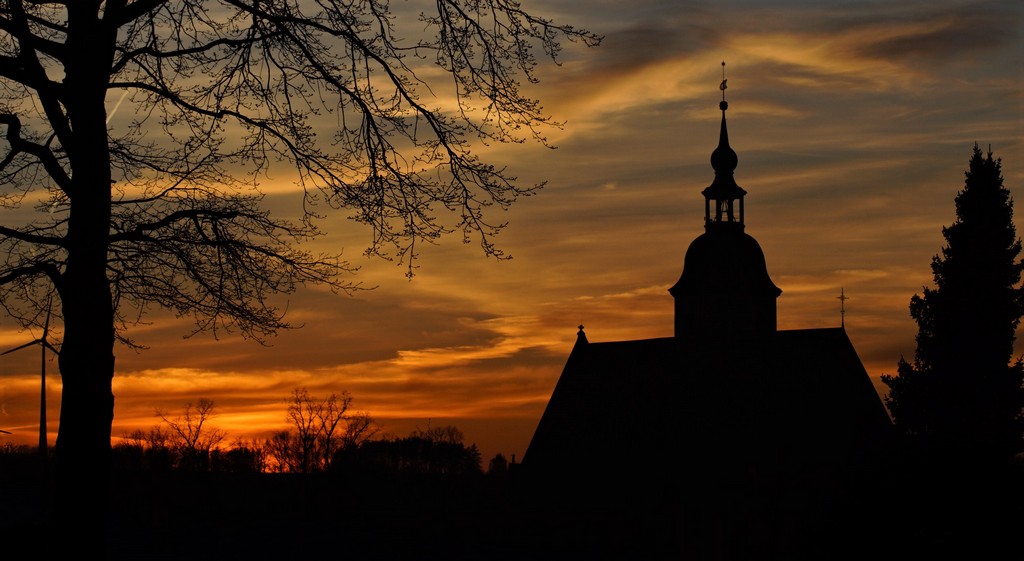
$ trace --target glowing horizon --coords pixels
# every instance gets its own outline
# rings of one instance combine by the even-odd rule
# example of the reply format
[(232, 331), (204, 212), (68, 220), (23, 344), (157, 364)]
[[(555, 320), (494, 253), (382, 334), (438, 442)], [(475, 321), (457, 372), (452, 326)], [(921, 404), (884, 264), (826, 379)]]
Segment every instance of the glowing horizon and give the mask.
[[(228, 439), (286, 429), (284, 400), (293, 388), (307, 387), (313, 395), (349, 390), (356, 410), (370, 412), (388, 432), (403, 436), (417, 426), (455, 424), (481, 449), (485, 463), (497, 453), (521, 458), (582, 323), (593, 342), (672, 336), (672, 309), (668, 288), (679, 278), (687, 246), (703, 230), (703, 190), (714, 176), (708, 159), (718, 140), (721, 60), (727, 61), (730, 142), (740, 158), (735, 180), (746, 189), (746, 228), (764, 250), (770, 275), (783, 292), (778, 301), (779, 330), (840, 326), (840, 289), (847, 294), (845, 328), (880, 392), (879, 375), (894, 372), (899, 356), (913, 357), (916, 328), (907, 311), (910, 297), (932, 283), (930, 260), (943, 247), (942, 228), (954, 220), (954, 202), (975, 141), (1002, 159), (1005, 186), (1016, 193), (1024, 180), (1024, 91), (1020, 70), (1023, 6), (1007, 1), (976, 3), (942, 0), (927, 5), (855, 2), (825, 9), (798, 2), (696, 2), (687, 10), (667, 0), (621, 3), (593, 0), (586, 5), (561, 0), (525, 6), (607, 36), (603, 45), (590, 50), (568, 46), (561, 68), (545, 68), (533, 90), (553, 117), (566, 125), (547, 134), (558, 150), (530, 144), (481, 147), (481, 154), (518, 176), (522, 186), (547, 180), (547, 187), (498, 217), (510, 225), (495, 241), (515, 258), (503, 263), (484, 257), (477, 246), (452, 236), (424, 249), (411, 282), (400, 265), (360, 257), (370, 234), (338, 214), (320, 225), (327, 234), (310, 248), (339, 251), (362, 270), (352, 279), (377, 288), (345, 296), (310, 287), (280, 302), (300, 329), (282, 332), (265, 347), (232, 335), (218, 341), (205, 333), (183, 340), (190, 324), (160, 311), (129, 333), (150, 350), (116, 349), (114, 436), (158, 424), (157, 407), (172, 413), (201, 398), (213, 398)], [(0, 358), (0, 430), (0, 442), (37, 443), (39, 354), (26, 350)], [(298, 207), (283, 171), (267, 184), (267, 204), (277, 210)], [(60, 397), (56, 361), (48, 362), (50, 443), (56, 435)], [(0, 352), (37, 338), (0, 318)]]

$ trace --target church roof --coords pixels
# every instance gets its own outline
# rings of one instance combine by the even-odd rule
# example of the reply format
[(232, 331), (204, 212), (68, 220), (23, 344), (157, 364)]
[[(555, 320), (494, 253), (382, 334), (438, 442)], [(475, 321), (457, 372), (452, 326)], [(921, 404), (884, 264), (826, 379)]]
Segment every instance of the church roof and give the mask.
[(524, 469), (539, 468), (551, 476), (575, 474), (582, 463), (595, 466), (650, 466), (661, 460), (669, 440), (680, 439), (669, 448), (684, 447), (701, 462), (722, 462), (725, 447), (779, 460), (775, 467), (838, 460), (888, 433), (891, 423), (851, 342), (843, 328), (780, 331), (719, 348), (692, 344), (674, 337), (590, 344), (582, 334), (570, 355), (523, 460)]

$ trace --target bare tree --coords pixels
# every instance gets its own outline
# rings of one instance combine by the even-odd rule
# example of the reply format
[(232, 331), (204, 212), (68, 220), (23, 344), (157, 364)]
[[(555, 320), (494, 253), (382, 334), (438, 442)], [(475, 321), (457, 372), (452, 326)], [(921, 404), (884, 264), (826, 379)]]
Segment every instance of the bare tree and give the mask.
[[(126, 330), (153, 306), (194, 318), (197, 330), (235, 330), (258, 339), (288, 325), (269, 297), (307, 283), (325, 283), (340, 291), (354, 287), (341, 276), (352, 269), (336, 256), (308, 253), (295, 244), (318, 234), (315, 221), (323, 209), (338, 209), (373, 232), (367, 251), (411, 266), (418, 245), (452, 231), (478, 240), (486, 254), (502, 257), (491, 237), (501, 228), (484, 211), (492, 205), (503, 209), (538, 186), (519, 186), (505, 168), (481, 161), (471, 149), (477, 138), (490, 142), (543, 141), (544, 126), (554, 124), (520, 88), (520, 80), (535, 81), (536, 51), (554, 60), (564, 39), (596, 45), (597, 36), (528, 13), (513, 0), (439, 0), (395, 14), (387, 0), (8, 0), (0, 3), (0, 272), (0, 306), (24, 325), (40, 325), (46, 297), (55, 289), (64, 330), (59, 365), (64, 385), (56, 450), (63, 505), (71, 519), (99, 520), (88, 512), (102, 504), (110, 450), (115, 340), (133, 344)], [(303, 190), (305, 215), (293, 223), (273, 216), (262, 206), (258, 180), (278, 161), (286, 162)]]
[(380, 425), (369, 415), (366, 411), (353, 414), (347, 418), (344, 432), (341, 439), (341, 450), (346, 451), (356, 450), (361, 445), (377, 436), (381, 429)]
[(194, 405), (190, 402), (185, 406), (182, 414), (173, 418), (169, 417), (167, 412), (157, 409), (157, 414), (168, 428), (170, 447), (177, 452), (177, 464), (180, 469), (195, 471), (208, 469), (210, 454), (227, 436), (224, 431), (209, 424), (210, 419), (214, 416), (214, 402), (208, 399), (201, 399)]
[(272, 438), (272, 445), (278, 458), (277, 465), (282, 467), (282, 471), (290, 471), (306, 473), (330, 469), (332, 461), (340, 449), (356, 447), (374, 435), (379, 428), (367, 412), (348, 414), (353, 399), (348, 392), (332, 393), (325, 397), (312, 396), (306, 388), (297, 388), (288, 397), (287, 419), (293, 430), (279, 433)]
[(305, 388), (293, 390), (289, 398), (287, 412), (288, 421), (293, 428), (295, 437), (292, 444), (295, 448), (296, 470), (305, 473), (319, 470), (323, 467), (324, 455), (323, 450), (329, 447), (333, 439), (333, 433), (349, 405), (351, 398), (347, 393), (340, 397), (333, 393), (325, 399), (313, 398)]
[(261, 473), (269, 470), (269, 448), (265, 439), (251, 438), (240, 438), (235, 440), (227, 450), (215, 450), (210, 458), (215, 461), (215, 471), (222, 471), (248, 473)]
[(152, 427), (148, 430), (138, 429), (122, 434), (122, 441), (125, 445), (141, 449), (149, 449), (166, 448), (170, 447), (171, 435), (160, 426), (158, 425)]
[(295, 457), (295, 452), (297, 448), (293, 443), (294, 436), (292, 432), (286, 430), (276, 432), (264, 442), (268, 457), (267, 464), (268, 471), (283, 473), (300, 471), (299, 467), (300, 463)]
[(446, 425), (435, 427), (430, 426), (428, 422), (428, 427), (425, 429), (416, 428), (410, 435), (411, 438), (419, 438), (431, 442), (459, 445), (463, 444), (464, 439), (464, 435), (460, 429), (453, 425)]
[(166, 431), (159, 425), (155, 425), (148, 429), (136, 429), (122, 435), (121, 441), (114, 446), (114, 459), (113, 463), (116, 467), (124, 469), (143, 469), (158, 470), (171, 469), (175, 463), (175, 452), (172, 448), (172, 436), (170, 432)]

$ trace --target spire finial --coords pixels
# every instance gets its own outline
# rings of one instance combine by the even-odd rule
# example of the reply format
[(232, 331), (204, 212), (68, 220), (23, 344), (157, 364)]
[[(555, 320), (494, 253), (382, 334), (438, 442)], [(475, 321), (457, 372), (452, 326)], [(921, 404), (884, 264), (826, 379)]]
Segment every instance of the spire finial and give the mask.
[(725, 91), (727, 88), (727, 81), (725, 77), (725, 63), (723, 60), (722, 65), (722, 74), (723, 78), (719, 86), (722, 93), (722, 100), (719, 105), (722, 112), (722, 117), (720, 133), (719, 145), (712, 154), (712, 165), (716, 173), (725, 172), (731, 173), (737, 166), (737, 158), (735, 152), (730, 148), (728, 138), (726, 123), (726, 110), (728, 107), (728, 103), (725, 99)]
[(841, 301), (841, 310), (840, 308), (841, 316), (841, 327), (845, 328), (845, 301), (850, 298), (845, 296), (845, 291), (843, 287), (841, 287), (841, 294), (839, 297), (835, 297)]
[(722, 100), (720, 103), (720, 109), (724, 112), (728, 108), (728, 104), (725, 98), (725, 91), (727, 88), (727, 80), (725, 76), (725, 63), (723, 60), (722, 65), (722, 80), (720, 85), (720, 89), (722, 92)]

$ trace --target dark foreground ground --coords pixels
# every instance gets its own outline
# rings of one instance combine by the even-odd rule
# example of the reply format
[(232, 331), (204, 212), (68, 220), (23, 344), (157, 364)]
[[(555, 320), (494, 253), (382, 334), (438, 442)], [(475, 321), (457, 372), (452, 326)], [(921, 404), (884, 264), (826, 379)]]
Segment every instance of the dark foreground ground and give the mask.
[[(385, 477), (344, 480), (331, 473), (317, 476), (254, 474), (134, 474), (118, 474), (112, 483), (111, 504), (107, 526), (107, 559), (118, 560), (295, 559), (426, 560), (577, 559), (579, 554), (593, 558), (617, 539), (605, 533), (615, 515), (554, 512), (540, 505), (535, 508), (517, 499), (506, 478)], [(32, 555), (32, 550), (50, 551), (63, 537), (50, 533), (46, 492), (39, 478), (0, 481), (0, 528), (5, 542), (21, 555), (2, 559), (52, 558), (48, 555)]]
[[(653, 494), (644, 500), (612, 505), (601, 500), (602, 490), (596, 487), (588, 505), (552, 500), (557, 490), (538, 491), (536, 486), (511, 478), (474, 477), (470, 478), (356, 476), (300, 476), (244, 474), (120, 473), (111, 484), (111, 508), (107, 518), (108, 560), (283, 560), (296, 559), (407, 560), (688, 559), (875, 559), (1020, 559), (1024, 528), (1020, 470), (1008, 477), (975, 478), (952, 489), (951, 482), (930, 480), (900, 494), (898, 503), (891, 489), (880, 489), (853, 503), (836, 505), (823, 519), (816, 512), (800, 519), (809, 533), (791, 532), (787, 542), (774, 533), (781, 527), (767, 512), (738, 514), (723, 506), (716, 514), (684, 512)], [(0, 559), (51, 559), (44, 552), (66, 537), (54, 534), (47, 520), (46, 478), (28, 473), (0, 473), (0, 531), (4, 545)], [(755, 536), (744, 544), (736, 535)]]

